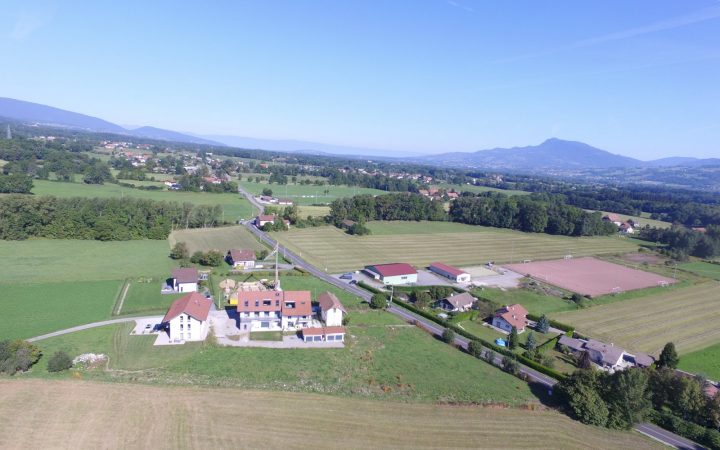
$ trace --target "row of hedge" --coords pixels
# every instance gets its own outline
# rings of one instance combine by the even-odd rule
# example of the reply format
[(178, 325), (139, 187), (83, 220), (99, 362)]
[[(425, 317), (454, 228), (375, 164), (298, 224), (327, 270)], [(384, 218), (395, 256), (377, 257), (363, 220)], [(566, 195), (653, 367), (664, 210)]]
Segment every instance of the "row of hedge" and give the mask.
[(650, 418), (652, 422), (666, 430), (670, 431), (688, 439), (692, 440), (713, 449), (720, 449), (720, 432), (714, 429), (708, 428), (702, 426), (685, 420), (669, 412), (663, 411), (659, 412), (655, 411)]
[[(551, 327), (559, 329), (566, 332), (574, 332), (574, 327), (552, 319), (548, 318), (548, 322)], [(540, 320), (540, 316), (534, 314), (528, 313), (527, 318), (536, 322)]]
[(523, 364), (539, 372), (549, 376), (557, 380), (563, 380), (565, 375), (555, 370), (538, 363), (535, 361), (522, 355), (519, 355), (503, 347), (501, 347), (492, 342), (487, 341), (472, 334), (454, 324), (439, 318), (433, 314), (427, 312), (417, 308), (406, 302), (400, 301), (393, 303), (436, 323), (444, 327), (452, 330), (457, 334), (471, 340), (478, 341), (483, 346), (487, 348), (503, 355), (515, 358)]
[(368, 284), (363, 281), (360, 281), (356, 284), (360, 287), (374, 294), (383, 293), (380, 290)]

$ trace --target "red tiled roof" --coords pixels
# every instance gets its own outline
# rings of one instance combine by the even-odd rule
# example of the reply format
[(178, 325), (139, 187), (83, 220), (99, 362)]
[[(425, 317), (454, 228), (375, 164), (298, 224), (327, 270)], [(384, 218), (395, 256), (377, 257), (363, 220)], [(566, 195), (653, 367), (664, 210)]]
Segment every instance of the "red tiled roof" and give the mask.
[(212, 304), (211, 300), (196, 292), (193, 292), (173, 302), (171, 306), (162, 321), (167, 322), (184, 313), (198, 320), (203, 321), (207, 319)]
[[(237, 312), (281, 312), (285, 316), (308, 316), (312, 314), (312, 304), (310, 291), (237, 291), (238, 300), (237, 307)], [(245, 301), (249, 303), (245, 307)], [(294, 307), (289, 306), (294, 303)]]
[(333, 308), (337, 308), (346, 313), (346, 311), (344, 307), (337, 297), (333, 293), (329, 292), (325, 292), (318, 297), (318, 302), (320, 307), (323, 311), (327, 311)]
[(603, 217), (603, 218), (612, 222), (620, 222), (621, 220), (619, 215), (613, 213), (609, 213), (604, 216)]
[(248, 249), (231, 249), (229, 252), (231, 258), (233, 262), (244, 261), (254, 261), (256, 256), (254, 250)]
[(274, 215), (268, 215), (262, 214), (257, 217), (258, 219), (258, 221), (274, 221), (275, 217)]
[[(282, 304), (282, 312), (283, 316), (307, 316), (312, 315), (312, 299), (310, 291), (283, 291), (284, 297)], [(294, 304), (294, 307), (289, 306)]]
[(524, 329), (527, 323), (526, 318), (528, 312), (522, 305), (518, 304), (513, 304), (500, 309), (495, 312), (495, 316), (503, 318), (506, 322), (515, 327), (519, 330)]
[(450, 266), (440, 262), (435, 262), (429, 265), (431, 269), (434, 267), (446, 273), (456, 276), (462, 275), (468, 273), (452, 266)]
[(384, 277), (398, 276), (401, 275), (417, 274), (417, 272), (410, 264), (404, 263), (391, 263), (389, 264), (382, 264), (367, 266), (367, 269), (371, 270), (379, 274)]
[(179, 283), (197, 283), (199, 278), (198, 274), (198, 270), (195, 268), (174, 268), (171, 277)]

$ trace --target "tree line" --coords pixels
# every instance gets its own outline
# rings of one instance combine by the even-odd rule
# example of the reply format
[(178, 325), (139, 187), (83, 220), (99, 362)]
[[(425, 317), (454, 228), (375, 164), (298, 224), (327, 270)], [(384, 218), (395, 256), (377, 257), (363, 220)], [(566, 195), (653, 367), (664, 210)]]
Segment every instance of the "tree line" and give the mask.
[(618, 230), (613, 224), (604, 222), (600, 213), (589, 213), (579, 208), (565, 204), (560, 197), (508, 196), (502, 193), (486, 192), (475, 195), (466, 193), (451, 203), (449, 214), (450, 220), (466, 224), (515, 229), (520, 231), (575, 236), (611, 235)]
[(711, 258), (720, 255), (720, 225), (709, 225), (704, 232), (697, 231), (680, 226), (674, 226), (668, 229), (648, 228), (642, 229), (639, 235), (640, 238), (648, 241), (666, 244), (667, 248), (663, 250), (667, 254), (677, 260), (687, 260), (689, 255), (701, 258)]
[(340, 198), (333, 201), (330, 206), (330, 221), (339, 227), (344, 219), (349, 219), (355, 221), (378, 220), (397, 220), (418, 221), (423, 220), (440, 221), (448, 219), (441, 202), (436, 202), (417, 194), (407, 193), (392, 193), (387, 195), (374, 196), (365, 194), (347, 198)]
[(60, 239), (123, 240), (148, 239), (166, 239), (173, 228), (188, 228), (209, 227), (218, 225), (222, 214), (222, 208), (218, 205), (194, 205), (189, 203), (165, 202), (128, 198), (123, 199), (85, 198), (76, 198), (36, 197), (20, 195), (12, 195), (0, 198), (0, 239), (13, 240), (21, 240), (33, 237), (42, 237)]

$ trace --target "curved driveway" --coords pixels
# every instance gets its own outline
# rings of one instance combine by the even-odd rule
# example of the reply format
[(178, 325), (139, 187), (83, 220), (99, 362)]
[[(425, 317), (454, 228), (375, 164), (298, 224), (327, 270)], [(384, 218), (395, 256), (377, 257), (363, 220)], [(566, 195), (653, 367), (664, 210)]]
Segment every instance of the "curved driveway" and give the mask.
[(140, 317), (128, 317), (96, 322), (78, 326), (61, 330), (27, 339), (28, 342), (33, 342), (49, 338), (71, 333), (88, 329), (114, 324), (130, 322), (138, 320), (155, 318), (158, 316), (144, 316)]

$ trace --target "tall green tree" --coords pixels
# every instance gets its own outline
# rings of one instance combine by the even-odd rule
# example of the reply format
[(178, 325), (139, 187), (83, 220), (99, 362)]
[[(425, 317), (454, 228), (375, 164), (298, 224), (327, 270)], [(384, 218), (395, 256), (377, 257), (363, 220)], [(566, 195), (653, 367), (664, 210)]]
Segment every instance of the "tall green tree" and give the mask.
[(577, 419), (586, 424), (598, 426), (605, 426), (608, 420), (609, 412), (607, 405), (600, 395), (600, 373), (591, 371), (577, 371), (558, 383), (556, 390), (560, 396), (570, 408)]
[(607, 401), (610, 413), (608, 423), (609, 428), (629, 429), (634, 425), (644, 420), (652, 407), (651, 396), (648, 387), (648, 377), (645, 371), (639, 368), (630, 368), (614, 373), (611, 377), (607, 388), (603, 394)]
[(373, 295), (370, 302), (370, 306), (375, 309), (385, 309), (387, 306), (387, 299), (385, 295), (380, 293), (378, 293)]
[(537, 341), (535, 336), (533, 332), (529, 330), (528, 335), (526, 341), (526, 349), (530, 352), (532, 352), (536, 350), (537, 346)]
[(173, 259), (180, 260), (189, 258), (189, 251), (185, 242), (177, 242), (173, 247), (169, 256)]
[(664, 347), (655, 365), (659, 368), (666, 368), (673, 369), (677, 368), (679, 362), (679, 358), (673, 342), (668, 342)]
[(513, 350), (517, 348), (519, 343), (518, 331), (516, 327), (513, 326), (510, 333), (508, 337), (508, 347)]
[(537, 328), (538, 332), (545, 334), (549, 331), (550, 326), (548, 317), (544, 314), (542, 314), (537, 323)]

